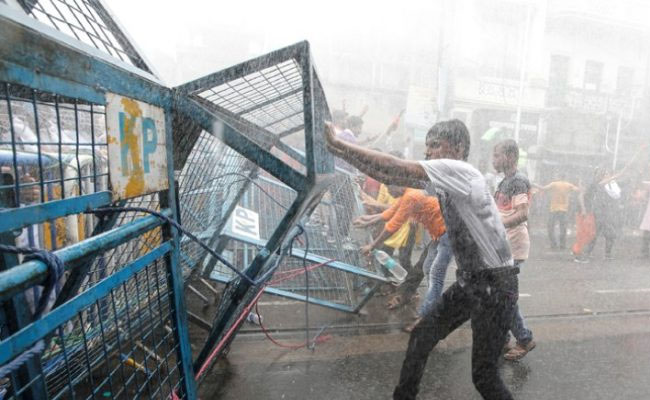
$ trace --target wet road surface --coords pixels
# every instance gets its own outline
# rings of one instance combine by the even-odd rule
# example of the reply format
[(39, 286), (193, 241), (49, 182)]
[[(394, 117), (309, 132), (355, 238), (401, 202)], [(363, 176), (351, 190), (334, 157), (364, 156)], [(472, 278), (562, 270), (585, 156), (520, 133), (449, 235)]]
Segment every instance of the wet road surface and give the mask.
[[(605, 261), (598, 252), (590, 264), (575, 264), (566, 252), (551, 252), (542, 249), (534, 252), (521, 275), (520, 305), (537, 342), (537, 348), (520, 362), (503, 362), (500, 368), (504, 380), (517, 399), (650, 399), (650, 385), (646, 378), (650, 363), (650, 261), (637, 259), (632, 252), (619, 247), (618, 260)], [(365, 315), (354, 316), (310, 306), (310, 319), (314, 331), (324, 324), (330, 325), (331, 340), (316, 346), (315, 350), (287, 350), (276, 347), (263, 337), (254, 325), (247, 324), (234, 342), (227, 360), (221, 361), (199, 389), (202, 399), (389, 399), (397, 380), (408, 337), (400, 328), (413, 314), (412, 306), (388, 313), (383, 306), (386, 298), (378, 297), (369, 302)], [(481, 399), (471, 383), (470, 366), (471, 332), (467, 323), (438, 345), (431, 355), (422, 383), (419, 399)], [(294, 343), (304, 339), (304, 304), (288, 302), (276, 297), (264, 297), (260, 306), (268, 325), (278, 330), (274, 334), (282, 341)], [(453, 281), (453, 268), (449, 268), (447, 284)]]

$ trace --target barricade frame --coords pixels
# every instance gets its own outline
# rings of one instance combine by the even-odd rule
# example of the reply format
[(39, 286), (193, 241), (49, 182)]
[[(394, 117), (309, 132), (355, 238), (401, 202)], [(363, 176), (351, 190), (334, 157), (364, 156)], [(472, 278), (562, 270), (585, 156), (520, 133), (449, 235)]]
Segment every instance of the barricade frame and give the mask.
[[(106, 104), (106, 93), (111, 92), (160, 107), (165, 111), (168, 190), (158, 193), (160, 210), (179, 222), (181, 213), (176, 194), (174, 168), (182, 169), (201, 131), (208, 132), (251, 163), (251, 179), (260, 168), (295, 191), (296, 195), (271, 236), (261, 245), (261, 249), (242, 271), (252, 280), (256, 280), (271, 268), (290, 246), (290, 241), (301, 232), (297, 225), (302, 217), (311, 213), (335, 179), (333, 158), (327, 151), (322, 130), (329, 111), (323, 90), (313, 64), (309, 43), (302, 42), (171, 89), (167, 88), (151, 71), (141, 57), (130, 63), (118, 60), (91, 46), (84, 44), (0, 2), (0, 37), (11, 39), (0, 42), (0, 81), (102, 105)], [(264, 127), (249, 123), (197, 96), (196, 92), (239, 75), (259, 70), (287, 60), (296, 60), (303, 86), (281, 97), (300, 95), (303, 123), (275, 134)], [(169, 276), (169, 285), (173, 300), (174, 333), (178, 348), (178, 359), (182, 367), (182, 395), (196, 399), (195, 370), (210, 368), (215, 360), (214, 351), (218, 341), (233, 339), (225, 333), (237, 329), (238, 316), (262, 288), (239, 278), (229, 280), (205, 344), (197, 359), (192, 363), (183, 286), (181, 243), (177, 233), (165, 224), (159, 226), (163, 232), (161, 243), (143, 257), (154, 254), (164, 258)], [(112, 198), (110, 192), (99, 192), (0, 212), (0, 233), (111, 204)], [(73, 272), (83, 271), (80, 263), (99, 250), (119, 243), (105, 240), (107, 234), (113, 234), (125, 240), (149, 231), (140, 229), (144, 221), (154, 222), (150, 217), (136, 219), (111, 231), (116, 221), (105, 221), (93, 237), (60, 250), (56, 253), (68, 261)], [(36, 261), (17, 265), (17, 258), (4, 255), (7, 265), (16, 266), (0, 274), (0, 299), (4, 299), (44, 280), (47, 275), (46, 265)], [(22, 344), (14, 348), (11, 341), (0, 341), (0, 349), (8, 350), (7, 360), (19, 354), (26, 345), (44, 337), (42, 321), (29, 323), (25, 310), (16, 309), (18, 334)], [(80, 298), (92, 300), (92, 294), (72, 298), (78, 289), (77, 283), (73, 284), (57, 303), (59, 307), (45, 317), (61, 323), (66, 308), (73, 310)], [(89, 289), (115, 287), (125, 275), (134, 276), (148, 258), (139, 257), (122, 270), (104, 278)], [(229, 238), (222, 235), (225, 217), (208, 238), (207, 244), (219, 253)], [(304, 153), (297, 151), (281, 139), (304, 130)], [(336, 263), (335, 268), (382, 282), (382, 278), (352, 266)], [(251, 182), (249, 178), (235, 195), (225, 214), (230, 215)], [(303, 166), (304, 172), (291, 167), (271, 150), (276, 148)], [(355, 307), (339, 310), (357, 312), (372, 295), (372, 291)], [(27, 382), (40, 373), (30, 365), (27, 369)], [(294, 249), (290, 256), (300, 255), (300, 250)], [(130, 45), (127, 36), (122, 36), (120, 40)], [(100, 6), (99, 0), (87, 0)], [(172, 135), (182, 131), (184, 135)]]
[[(88, 102), (92, 104), (106, 104), (105, 93), (111, 92), (151, 104), (164, 109), (167, 150), (167, 177), (170, 189), (158, 193), (162, 212), (178, 220), (178, 211), (174, 189), (174, 169), (172, 153), (172, 92), (153, 75), (134, 66), (111, 57), (25, 15), (5, 4), (0, 4), (0, 55), (0, 81)], [(30, 314), (26, 307), (17, 307), (9, 297), (19, 295), (20, 291), (44, 281), (48, 275), (47, 268), (41, 261), (32, 261), (20, 264), (16, 256), (3, 254), (4, 271), (0, 273), (0, 298), (14, 305), (8, 316), (14, 328), (9, 337), (1, 341), (2, 364), (10, 360), (68, 320), (71, 314), (89, 301), (97, 300), (98, 296), (117, 287), (156, 259), (162, 259), (166, 267), (173, 325), (172, 331), (177, 347), (176, 359), (180, 367), (179, 376), (182, 395), (191, 399), (196, 398), (196, 386), (193, 373), (182, 278), (179, 262), (179, 235), (155, 217), (147, 217), (137, 219), (120, 227), (87, 239), (56, 252), (73, 270), (99, 250), (105, 250), (143, 234), (157, 226), (162, 227), (162, 244), (105, 278), (82, 294), (72, 298), (37, 321), (31, 322)], [(32, 224), (79, 213), (88, 209), (110, 205), (112, 201), (110, 192), (99, 192), (55, 201), (0, 211), (1, 230), (4, 241), (11, 242), (10, 231)], [(30, 385), (42, 375), (37, 358), (29, 362), (15, 378), (24, 385)], [(34, 398), (48, 398), (44, 386), (30, 388), (30, 396)]]
[[(256, 279), (266, 272), (279, 255), (274, 254), (279, 249), (288, 246), (287, 241), (297, 234), (294, 230), (301, 217), (310, 214), (334, 179), (334, 159), (327, 151), (322, 132), (325, 120), (329, 118), (329, 109), (314, 67), (308, 42), (300, 42), (174, 88), (174, 107), (181, 120), (185, 118), (194, 122), (193, 132), (197, 137), (201, 130), (207, 131), (286, 185), (296, 191), (296, 197), (281, 219), (276, 229), (251, 262), (243, 271), (249, 278)], [(197, 96), (198, 92), (235, 78), (267, 68), (288, 60), (295, 60), (299, 66), (302, 80), (302, 99), (304, 122), (301, 126), (276, 136), (264, 128), (251, 124)], [(243, 280), (236, 278), (229, 281), (214, 319), (205, 344), (194, 363), (194, 368), (198, 370), (205, 366), (209, 370), (217, 358), (213, 352), (218, 343), (223, 339), (245, 306), (253, 300), (257, 288)], [(304, 156), (283, 142), (282, 137), (304, 129)], [(304, 174), (288, 165), (271, 152), (271, 147), (276, 147), (302, 164), (307, 169)], [(221, 251), (227, 240), (220, 230), (213, 233), (210, 243), (216, 243), (217, 251)], [(232, 205), (233, 210), (240, 199), (236, 199)], [(243, 195), (244, 189), (237, 196)]]

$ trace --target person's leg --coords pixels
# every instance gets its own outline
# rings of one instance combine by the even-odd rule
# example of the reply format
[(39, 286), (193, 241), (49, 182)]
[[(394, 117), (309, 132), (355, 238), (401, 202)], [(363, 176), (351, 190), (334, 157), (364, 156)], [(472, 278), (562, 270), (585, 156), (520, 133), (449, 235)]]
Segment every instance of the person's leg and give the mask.
[(409, 239), (405, 248), (405, 253), (409, 256), (402, 258), (400, 249), (400, 264), (409, 272), (405, 280), (399, 287), (397, 291), (401, 298), (403, 304), (407, 303), (416, 293), (419, 286), (424, 276), (422, 269), (423, 265), (428, 253), (429, 247), (428, 245), (419, 258), (416, 264), (412, 266), (411, 259), (411, 255), (415, 242), (415, 229), (411, 229), (409, 236)]
[[(526, 355), (526, 353), (534, 348), (533, 337), (532, 331), (528, 329), (527, 325), (521, 313), (518, 302), (514, 307), (513, 317), (510, 326), (510, 330), (516, 341), (516, 346), (507, 352), (504, 357), (510, 360), (517, 360)], [(516, 260), (515, 265), (522, 268), (525, 263), (521, 260)]]
[(423, 264), (422, 270), (424, 275), (424, 277), (427, 281), (429, 289), (431, 287), (432, 271), (433, 264), (438, 253), (438, 241), (432, 241), (428, 245), (425, 250), (428, 252)]
[(559, 237), (559, 247), (562, 249), (566, 249), (567, 224), (567, 212), (557, 212), (558, 216), (557, 217), (559, 221), (559, 230), (560, 228)]
[(436, 344), (469, 319), (471, 307), (471, 300), (459, 283), (455, 283), (447, 289), (429, 314), (425, 315), (421, 322), (417, 324), (411, 333), (404, 361), (400, 373), (399, 382), (394, 391), (393, 399), (408, 400), (415, 399), (419, 389), (419, 384), (425, 369), (429, 354)]
[[(426, 302), (430, 302), (429, 298), (436, 280), (434, 270), (434, 264), (439, 252), (438, 253), (439, 245), (439, 241), (431, 241), (425, 249), (427, 253), (422, 266), (423, 276), (428, 276), (428, 288), (424, 300), (418, 309), (415, 319), (402, 328), (406, 332), (411, 332), (416, 325), (421, 321), (423, 315), (426, 315), (422, 311), (423, 307), (431, 308), (431, 306), (425, 306)], [(434, 300), (438, 298), (443, 290), (441, 285), (439, 294)]]
[(413, 249), (414, 249), (416, 236), (416, 228), (411, 224), (409, 231), (408, 237), (405, 245), (399, 249), (398, 260), (400, 264), (404, 268), (410, 273), (410, 268), (412, 268), (412, 261), (411, 261)]
[(471, 311), (471, 322), (473, 338), (472, 349), (472, 379), (476, 388), (484, 399), (492, 400), (510, 400), (512, 396), (500, 377), (498, 369), (498, 361), (509, 326), (512, 320), (518, 292), (517, 277), (512, 276), (506, 278), (488, 293), (483, 294), (477, 306)]
[(557, 243), (555, 237), (555, 227), (556, 213), (554, 212), (550, 212), (549, 215), (547, 224), (548, 236), (551, 248), (553, 248), (553, 249), (557, 247)]
[(644, 229), (643, 233), (642, 246), (642, 257), (646, 258), (650, 256), (650, 231), (645, 231)]
[(592, 240), (587, 246), (584, 252), (583, 253), (585, 257), (590, 256), (594, 249), (599, 236), (602, 234), (603, 227), (600, 225), (602, 225), (596, 218), (596, 232), (594, 237)]
[(608, 222), (603, 230), (603, 235), (605, 238), (605, 258), (611, 259), (613, 257), (612, 252), (613, 246), (615, 242), (616, 238), (616, 228), (612, 222)]
[(533, 340), (533, 336), (532, 331), (529, 330), (518, 305), (516, 305), (514, 314), (513, 319), (511, 323), (511, 330), (513, 335), (517, 341), (517, 344), (525, 346)]
[(447, 270), (453, 256), (453, 253), (447, 232), (438, 240), (437, 255), (434, 260), (430, 270), (430, 284), (427, 293), (419, 311), (420, 317), (429, 314), (434, 304), (440, 297), (444, 286), (444, 282)]

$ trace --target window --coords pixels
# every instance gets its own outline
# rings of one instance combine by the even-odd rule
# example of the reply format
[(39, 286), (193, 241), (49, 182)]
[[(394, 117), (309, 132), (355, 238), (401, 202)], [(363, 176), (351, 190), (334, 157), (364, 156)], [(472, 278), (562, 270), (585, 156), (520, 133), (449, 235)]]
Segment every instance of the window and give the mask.
[(616, 93), (623, 95), (630, 95), (634, 80), (634, 69), (630, 67), (624, 66), (619, 66), (617, 74)]
[(569, 68), (569, 57), (561, 55), (552, 55), (551, 57), (549, 75), (549, 86), (562, 88), (567, 85)]
[(588, 90), (599, 91), (601, 85), (603, 70), (603, 63), (594, 61), (587, 60), (585, 65), (584, 82), (584, 89)]
[(560, 107), (564, 105), (564, 100), (566, 93), (566, 89), (568, 82), (568, 78), (570, 61), (569, 57), (562, 55), (552, 55), (550, 61), (549, 73), (548, 84), (549, 82), (548, 90), (546, 94), (546, 105), (550, 107)]

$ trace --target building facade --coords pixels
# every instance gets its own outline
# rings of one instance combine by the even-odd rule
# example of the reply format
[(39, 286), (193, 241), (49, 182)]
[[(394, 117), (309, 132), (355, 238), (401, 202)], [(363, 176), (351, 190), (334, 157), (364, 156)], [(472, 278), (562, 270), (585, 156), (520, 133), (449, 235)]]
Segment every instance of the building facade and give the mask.
[(472, 132), (476, 150), (471, 159), (480, 165), (489, 165), (490, 150), (494, 141), (506, 137), (516, 138), (529, 160), (528, 173), (543, 180), (549, 179), (553, 172), (568, 168), (584, 168), (588, 165), (604, 164), (620, 168), (623, 160), (647, 137), (648, 78), (650, 49), (648, 25), (642, 18), (650, 13), (650, 3), (633, 0), (615, 2), (572, 0), (517, 1), (511, 0), (488, 2), (464, 0), (456, 3), (460, 10), (454, 16), (459, 32), (452, 32), (452, 37), (460, 38), (447, 44), (456, 50), (449, 58), (454, 71), (447, 85), (453, 88), (451, 116), (465, 120)]

